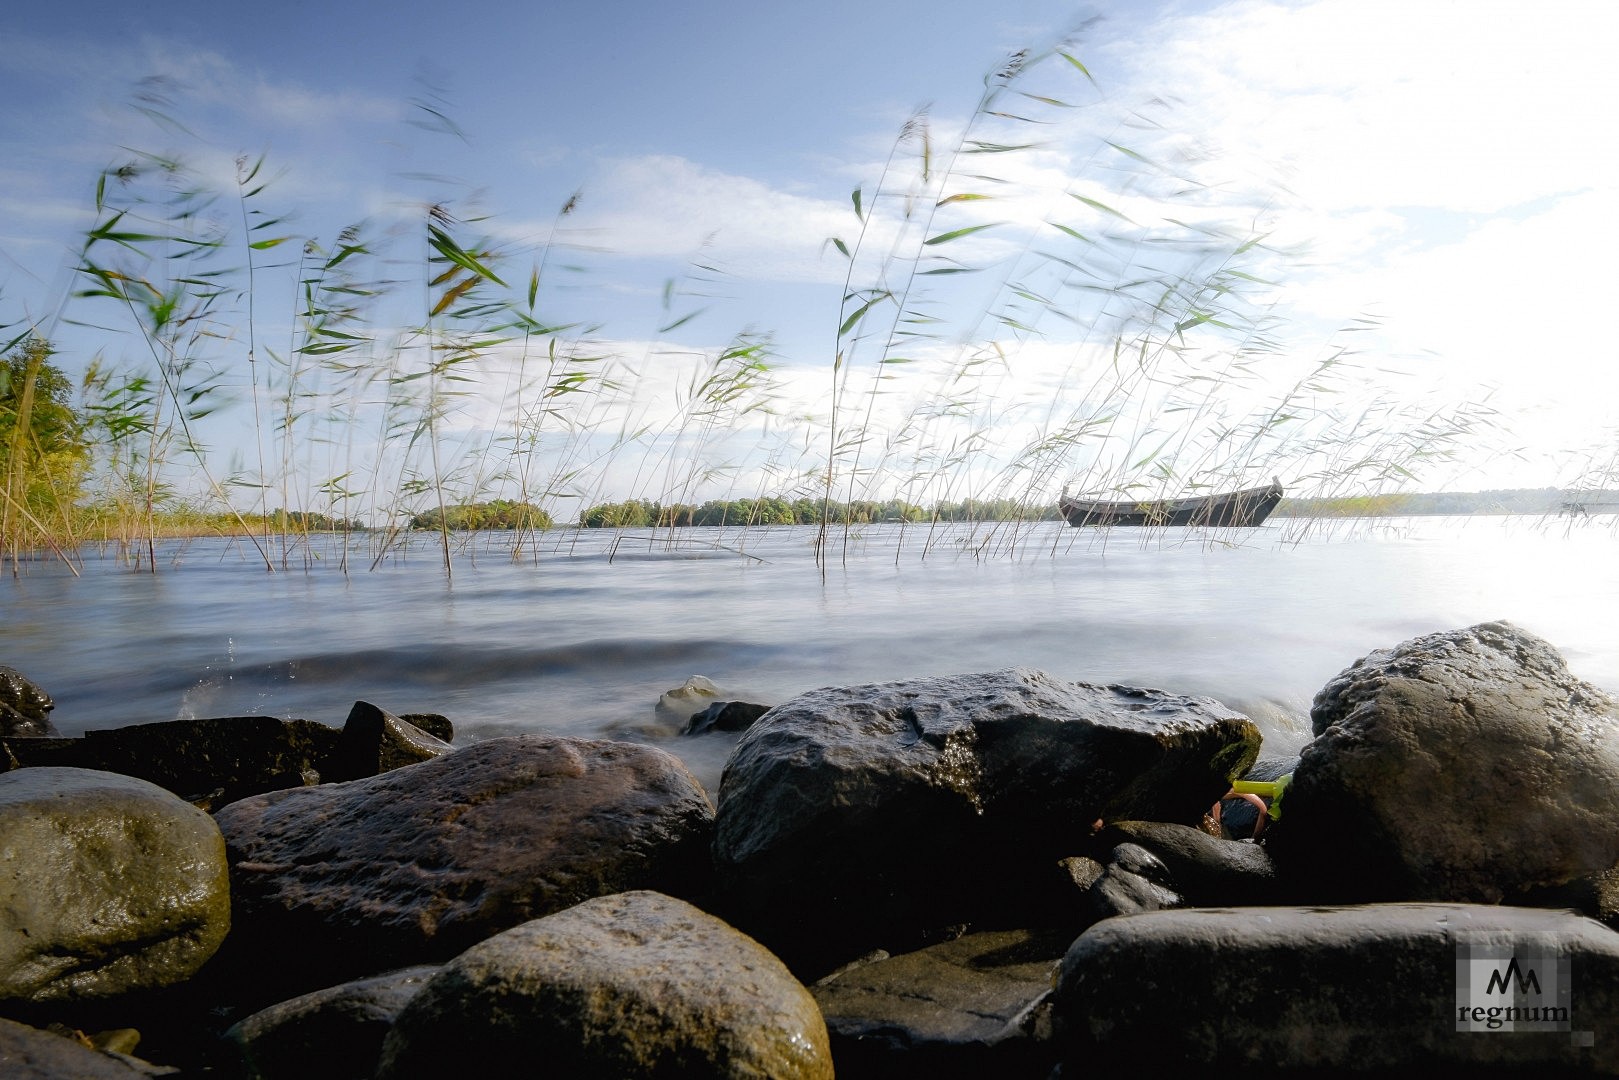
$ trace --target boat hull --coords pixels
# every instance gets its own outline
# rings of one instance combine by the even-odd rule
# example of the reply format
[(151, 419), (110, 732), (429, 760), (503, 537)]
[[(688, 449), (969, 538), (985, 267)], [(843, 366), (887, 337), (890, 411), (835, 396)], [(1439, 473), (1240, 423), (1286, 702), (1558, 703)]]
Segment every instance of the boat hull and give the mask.
[(1279, 482), (1264, 486), (1205, 496), (1170, 500), (1126, 501), (1087, 500), (1064, 497), (1059, 502), (1060, 511), (1072, 527), (1125, 527), (1186, 526), (1216, 528), (1246, 528), (1261, 525), (1276, 508), (1285, 492)]

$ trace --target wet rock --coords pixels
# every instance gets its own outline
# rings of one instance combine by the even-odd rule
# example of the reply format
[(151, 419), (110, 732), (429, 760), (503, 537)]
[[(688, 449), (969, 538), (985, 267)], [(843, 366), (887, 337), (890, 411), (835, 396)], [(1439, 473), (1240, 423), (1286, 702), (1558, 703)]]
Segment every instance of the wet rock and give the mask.
[(172, 1074), (175, 1070), (158, 1068), (120, 1055), (101, 1051), (80, 1041), (0, 1018), (0, 1075), (9, 1080), (139, 1080), (143, 1078)]
[(812, 995), (765, 949), (721, 921), (684, 902), (656, 893), (641, 891), (601, 897), (504, 932), (452, 959), (404, 1009), (384, 1043), (378, 1080), (452, 1077), (474, 1062), (485, 1075), (529, 1075), (540, 1067), (558, 1076), (591, 1077), (631, 1076), (829, 1078), (833, 1075), (825, 1028)]
[(334, 781), (356, 779), (378, 775), (404, 766), (430, 760), (454, 749), (450, 745), (420, 728), (368, 702), (358, 700), (350, 711), (331, 759), (325, 770), (325, 778)]
[(719, 697), (720, 690), (712, 680), (700, 675), (692, 675), (681, 686), (670, 690), (661, 695), (654, 708), (655, 715), (661, 725), (672, 731), (680, 731), (684, 729), (693, 715), (704, 710)]
[(689, 896), (706, 886), (713, 811), (707, 796), (678, 759), (659, 749), (633, 744), (528, 735), (480, 742), (427, 762), (364, 780), (270, 793), (233, 803), (216, 814), (228, 844), (240, 947), (258, 970), (305, 989), (393, 968), (445, 960), (495, 933), (599, 895), (645, 886)]
[(16, 669), (6, 665), (0, 665), (0, 736), (32, 737), (37, 736), (54, 736), (58, 733), (48, 717), (55, 704), (46, 692)]
[(700, 712), (692, 714), (681, 734), (686, 735), (704, 734), (710, 731), (733, 732), (744, 731), (769, 710), (770, 706), (740, 701), (716, 701)]
[(1136, 844), (1120, 843), (1109, 852), (1100, 874), (1084, 898), (1082, 928), (1111, 917), (1185, 907), (1189, 903), (1177, 888), (1172, 874), (1157, 856)]
[(401, 1010), (439, 969), (435, 966), (418, 966), (335, 986), (277, 1004), (243, 1019), (226, 1032), (226, 1038), (240, 1048), (247, 1075), (254, 1080), (347, 1080), (371, 1076), (376, 1068), (382, 1042)]
[(206, 809), (254, 794), (321, 782), (320, 768), (337, 750), (341, 733), (327, 725), (305, 720), (283, 720), (263, 715), (166, 721), (86, 732), (82, 739), (8, 740), (6, 744), (21, 766), (65, 766), (114, 772), (146, 780)]
[(263, 792), (363, 777), (422, 761), (454, 748), (392, 714), (364, 702), (356, 703), (343, 730), (308, 720), (253, 716), (176, 720), (89, 731), (79, 739), (45, 738), (3, 740), (17, 767), (62, 766), (116, 772), (150, 781), (207, 810)]
[(1029, 1077), (1044, 1080), (1055, 1062), (1046, 1008), (1054, 973), (1073, 936), (1065, 932), (1015, 930), (973, 933), (948, 943), (854, 967), (819, 981), (812, 989), (826, 1022), (838, 1076), (844, 1080), (862, 1077)]
[(452, 743), (455, 737), (454, 726), (448, 717), (437, 713), (402, 713), (399, 718), (445, 743)]
[(715, 854), (725, 914), (800, 971), (817, 975), (874, 946), (902, 952), (932, 928), (990, 918), (1001, 926), (1024, 925), (1018, 905), (1043, 888), (1057, 861), (1083, 850), (1097, 818), (1147, 818), (1195, 823), (1257, 753), (1259, 735), (1250, 721), (1213, 701), (1136, 688), (1091, 686), (1025, 670), (813, 691), (774, 708), (742, 736), (721, 780)]
[[(1614, 1073), (1619, 1067), (1619, 1043), (1603, 1035), (1619, 1024), (1619, 935), (1574, 913), (1454, 904), (1400, 904), (1334, 908), (1256, 908), (1159, 911), (1099, 923), (1075, 940), (1061, 964), (1053, 1017), (1066, 1075), (1141, 1074), (1251, 1075), (1286, 1070), (1413, 1075), (1450, 1066)], [(1467, 994), (1458, 990), (1459, 956), (1487, 990), (1487, 973), (1505, 971), (1512, 957), (1550, 986), (1558, 964), (1572, 972), (1569, 1023), (1560, 1030), (1531, 1029), (1557, 1021), (1551, 1012), (1513, 1032), (1458, 1031), (1458, 1008), (1536, 1004), (1511, 992)]]
[(0, 774), (0, 998), (38, 1002), (76, 1002), (167, 986), (190, 978), (213, 954), (229, 930), (231, 913), (224, 843), (211, 817), (144, 780), (114, 774), (63, 768), (36, 768)]
[(1498, 622), (1421, 637), (1364, 657), (1329, 683), (1317, 696), (1311, 713), (1317, 738), (1305, 747), (1285, 798), (1285, 812), (1267, 842), (1280, 871), (1325, 901), (1398, 899), (1512, 902), (1608, 871), (1619, 863), (1619, 701), (1573, 676), (1552, 646), (1510, 624)]

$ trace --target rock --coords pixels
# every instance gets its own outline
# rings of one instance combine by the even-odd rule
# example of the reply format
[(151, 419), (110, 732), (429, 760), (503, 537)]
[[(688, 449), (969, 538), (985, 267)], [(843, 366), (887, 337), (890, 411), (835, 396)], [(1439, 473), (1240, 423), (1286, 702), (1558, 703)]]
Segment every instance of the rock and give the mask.
[(905, 952), (933, 929), (985, 918), (1005, 927), (1023, 925), (1020, 896), (1042, 891), (1058, 860), (1081, 852), (1097, 818), (1146, 818), (1195, 823), (1257, 754), (1259, 734), (1250, 721), (1213, 701), (1151, 690), (1072, 683), (1032, 670), (1013, 671), (814, 691), (775, 707), (742, 736), (723, 773), (714, 854), (725, 914), (803, 973), (817, 975), (873, 947)]
[(1178, 890), (1172, 874), (1156, 855), (1136, 844), (1120, 843), (1109, 853), (1100, 875), (1085, 895), (1082, 920), (1078, 925), (1083, 928), (1105, 919), (1148, 911), (1167, 910), (1188, 906), (1188, 901)]
[(1073, 936), (1065, 932), (1016, 930), (975, 933), (918, 951), (854, 967), (821, 980), (811, 988), (827, 1025), (838, 1076), (844, 1080), (862, 1077), (1029, 1077), (1044, 1080), (1055, 1062), (1046, 1008), (1055, 970)]
[(274, 1005), (243, 1019), (225, 1033), (225, 1037), (240, 1048), (248, 1076), (255, 1080), (347, 1080), (371, 1076), (376, 1068), (382, 1042), (401, 1010), (439, 969), (435, 966), (418, 966), (335, 986)]
[(681, 734), (686, 735), (704, 734), (710, 731), (731, 732), (744, 731), (769, 710), (770, 706), (740, 701), (716, 701), (701, 711), (691, 715)]
[(572, 1077), (673, 1076), (685, 1077), (832, 1078), (825, 1027), (812, 995), (765, 949), (719, 920), (686, 903), (654, 892), (637, 891), (598, 898), (499, 934), (450, 961), (404, 1009), (385, 1041), (377, 1080), (445, 1077), (464, 1072), (472, 1062), (483, 1076), (531, 1075), (541, 1066), (549, 1074)]
[(0, 1075), (9, 1080), (138, 1080), (142, 1078), (172, 1074), (176, 1070), (155, 1068), (120, 1055), (97, 1050), (80, 1041), (34, 1028), (6, 1019), (0, 1019)]
[(633, 744), (528, 735), (480, 742), (413, 767), (354, 782), (268, 793), (226, 806), (216, 814), (228, 846), (241, 947), (256, 971), (278, 973), (292, 986), (307, 989), (402, 966), (446, 960), (488, 936), (598, 895), (645, 887), (691, 896), (706, 886), (713, 810), (705, 793), (677, 758), (659, 749)]
[(82, 739), (8, 740), (7, 745), (22, 766), (65, 766), (114, 772), (146, 780), (206, 809), (254, 794), (321, 782), (320, 768), (337, 750), (341, 733), (327, 725), (305, 720), (283, 720), (263, 715), (166, 721), (86, 732)]
[[(1137, 1074), (1268, 1075), (1277, 1070), (1390, 1075), (1436, 1074), (1447, 1066), (1619, 1072), (1619, 1043), (1606, 1035), (1619, 1025), (1619, 935), (1573, 913), (1453, 904), (1403, 904), (1334, 908), (1197, 909), (1153, 912), (1099, 923), (1075, 940), (1062, 962), (1054, 1004), (1054, 1023), (1067, 1075)], [(1458, 1030), (1458, 1009), (1513, 1006), (1514, 992), (1485, 993), (1488, 974), (1503, 973), (1517, 956), (1519, 979), (1532, 969), (1542, 990), (1552, 985), (1559, 968), (1572, 973), (1569, 1023), (1560, 1030), (1487, 1031)], [(1459, 991), (1459, 966), (1484, 986)], [(1541, 1024), (1549, 1028), (1557, 1016), (1543, 1010)], [(1522, 1007), (1541, 1003), (1519, 996)]]
[(400, 719), (446, 743), (452, 743), (455, 736), (453, 724), (448, 717), (437, 713), (400, 713)]
[(702, 711), (717, 698), (720, 692), (718, 687), (712, 680), (700, 675), (692, 675), (681, 686), (668, 691), (661, 695), (654, 708), (655, 716), (663, 727), (673, 731), (680, 731), (684, 729), (693, 715)]
[(1278, 901), (1279, 886), (1270, 856), (1262, 846), (1211, 837), (1199, 830), (1171, 822), (1117, 822), (1099, 833), (1092, 845), (1097, 850), (1129, 844), (1152, 855), (1166, 870), (1177, 891), (1185, 895), (1191, 904), (1201, 906), (1273, 904)]
[(40, 1002), (76, 1002), (167, 986), (190, 978), (213, 954), (229, 930), (231, 911), (224, 843), (211, 817), (144, 780), (113, 774), (62, 768), (36, 768), (0, 774), (0, 999)]
[(48, 717), (55, 703), (46, 692), (16, 669), (5, 665), (0, 665), (0, 736), (54, 736), (58, 733)]
[(343, 730), (308, 720), (253, 716), (177, 720), (90, 731), (81, 739), (43, 738), (4, 741), (17, 766), (64, 766), (122, 773), (152, 782), (207, 810), (268, 791), (371, 776), (447, 752), (454, 748), (397, 717), (363, 701), (356, 703)]
[(357, 701), (350, 711), (330, 762), (324, 771), (326, 779), (337, 781), (370, 777), (408, 765), (423, 762), (451, 751), (453, 747), (409, 722), (365, 701)]
[(1402, 899), (1513, 902), (1607, 871), (1619, 863), (1619, 701), (1569, 673), (1561, 657), (1547, 643), (1507, 623), (1496, 622), (1418, 638), (1363, 658), (1330, 682), (1316, 697), (1311, 715), (1317, 738), (1304, 748), (1285, 797), (1285, 811), (1267, 842), (1281, 872), (1326, 901)]

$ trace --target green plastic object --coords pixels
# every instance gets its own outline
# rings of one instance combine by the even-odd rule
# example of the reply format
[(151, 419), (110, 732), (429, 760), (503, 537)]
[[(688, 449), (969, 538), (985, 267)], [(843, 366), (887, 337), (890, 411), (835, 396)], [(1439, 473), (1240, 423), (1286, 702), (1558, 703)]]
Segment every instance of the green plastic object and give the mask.
[(1252, 794), (1271, 800), (1268, 815), (1269, 819), (1274, 822), (1280, 819), (1282, 798), (1286, 788), (1291, 781), (1292, 773), (1280, 777), (1275, 781), (1234, 781), (1230, 787), (1233, 792), (1239, 794)]

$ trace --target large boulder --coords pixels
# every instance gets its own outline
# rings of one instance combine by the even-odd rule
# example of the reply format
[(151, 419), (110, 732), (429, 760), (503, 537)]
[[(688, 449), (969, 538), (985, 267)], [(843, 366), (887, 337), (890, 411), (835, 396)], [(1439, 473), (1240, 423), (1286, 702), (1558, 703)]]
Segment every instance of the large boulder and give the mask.
[(826, 1022), (838, 1075), (843, 1080), (872, 1078), (1017, 1077), (1045, 1080), (1056, 1060), (1049, 1036), (1047, 1006), (1055, 971), (1072, 935), (1058, 931), (1005, 930), (974, 933), (917, 951), (848, 967), (821, 980), (811, 988)]
[(678, 759), (659, 749), (635, 744), (526, 735), (481, 742), (424, 763), (364, 780), (268, 793), (225, 806), (216, 815), (228, 845), (240, 940), (232, 945), (251, 954), (256, 972), (281, 975), (306, 989), (388, 969), (446, 960), (488, 936), (598, 895), (645, 887), (691, 896), (706, 885), (713, 810), (706, 794)]
[(1619, 863), (1619, 701), (1573, 676), (1552, 646), (1508, 623), (1496, 622), (1417, 638), (1368, 655), (1337, 676), (1317, 695), (1311, 713), (1316, 738), (1303, 750), (1268, 843), (1281, 873), (1317, 898), (1328, 900), (1434, 900), (1518, 902), (1609, 870)]
[[(1341, 907), (1206, 909), (1149, 912), (1100, 922), (1075, 940), (1062, 962), (1054, 1005), (1054, 1024), (1064, 1058), (1063, 1075), (1183, 1075), (1362, 1074), (1402, 1076), (1445, 1069), (1550, 1070), (1551, 1074), (1619, 1072), (1619, 1042), (1607, 1036), (1619, 1026), (1619, 934), (1574, 913), (1456, 904), (1404, 904)], [(1559, 1000), (1559, 979), (1569, 977), (1569, 994)]]
[(281, 1002), (246, 1017), (227, 1030), (225, 1038), (239, 1049), (247, 1074), (255, 1080), (350, 1080), (373, 1075), (382, 1043), (400, 1012), (439, 969), (436, 965), (423, 965), (341, 984)]
[(189, 979), (213, 954), (229, 930), (231, 911), (224, 843), (212, 817), (152, 784), (122, 775), (64, 768), (38, 768), (0, 774), (0, 1000), (72, 1003), (163, 987)]
[(573, 1077), (831, 1078), (833, 1073), (824, 1024), (813, 998), (768, 951), (723, 922), (682, 901), (653, 892), (637, 891), (595, 899), (497, 935), (450, 961), (402, 1011), (384, 1043), (377, 1080), (435, 1079), (460, 1074), (473, 1062), (482, 1076), (548, 1074)]
[(0, 736), (55, 736), (56, 730), (48, 717), (55, 704), (49, 694), (16, 669), (6, 665), (0, 665)]
[(1195, 824), (1257, 754), (1259, 735), (1251, 721), (1211, 700), (1153, 690), (1068, 682), (1037, 671), (1020, 670), (813, 691), (773, 708), (742, 736), (723, 773), (714, 852), (724, 912), (798, 970), (815, 976), (872, 947), (906, 951), (940, 928), (983, 919), (1017, 927), (1030, 913), (1019, 906), (1039, 894), (1056, 861), (1082, 850), (1098, 819), (1153, 819)]

